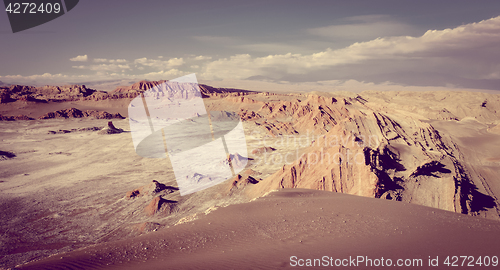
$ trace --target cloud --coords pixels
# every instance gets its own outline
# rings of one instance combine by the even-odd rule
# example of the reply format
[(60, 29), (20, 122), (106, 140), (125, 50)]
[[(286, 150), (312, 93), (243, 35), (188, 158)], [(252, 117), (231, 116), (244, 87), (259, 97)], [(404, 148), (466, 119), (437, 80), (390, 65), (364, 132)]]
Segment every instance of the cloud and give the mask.
[(168, 60), (149, 59), (144, 57), (144, 58), (135, 59), (133, 64), (139, 65), (146, 66), (159, 70), (169, 69), (183, 65), (185, 62), (183, 58), (172, 58)]
[(82, 66), (84, 65), (76, 66), (72, 66), (73, 68), (78, 69), (83, 69), (101, 72), (124, 72), (125, 70), (129, 70), (132, 68), (127, 64), (124, 65), (120, 64), (98, 64), (100, 65), (96, 65)]
[(124, 59), (112, 59), (100, 58), (96, 58), (92, 60), (97, 63), (127, 63), (128, 61)]
[(200, 55), (193, 58), (193, 59), (198, 61), (203, 60), (210, 60), (213, 58), (210, 56), (206, 56)]
[(104, 63), (108, 61), (107, 59), (101, 58), (97, 58), (93, 59), (94, 62), (99, 63)]
[[(27, 76), (19, 75), (14, 75), (0, 76), (0, 80), (1, 80), (7, 83), (33, 85), (43, 85), (47, 84), (52, 85), (58, 85), (72, 83), (107, 80), (119, 80), (123, 79), (140, 81), (145, 79), (152, 80), (173, 79), (191, 73), (178, 70), (179, 69), (172, 69), (168, 70), (164, 70), (152, 72), (136, 74), (126, 74), (118, 72), (96, 72), (95, 74), (81, 75), (52, 74), (48, 73)], [(84, 70), (88, 67), (84, 66)]]
[(210, 62), (204, 66), (202, 75), (204, 79), (242, 79), (254, 76), (266, 76), (276, 79), (286, 76), (305, 75), (300, 78), (307, 78), (307, 74), (314, 75), (325, 71), (326, 76), (335, 76), (345, 71), (345, 77), (350, 75), (361, 77), (365, 75), (398, 73), (403, 71), (408, 72), (439, 72), (470, 79), (478, 79), (492, 77), (496, 77), (500, 70), (500, 55), (497, 48), (500, 43), (500, 16), (488, 20), (460, 26), (452, 29), (436, 30), (430, 30), (418, 37), (401, 36), (378, 38), (364, 42), (358, 42), (344, 48), (335, 50), (329, 49), (311, 54), (279, 54), (262, 57), (253, 57), (248, 54), (240, 54)]
[[(500, 52), (497, 47), (500, 42), (500, 17), (442, 30), (429, 30), (419, 36), (404, 35), (379, 37), (368, 41), (352, 43), (351, 45), (338, 49), (329, 48), (311, 53), (281, 53), (258, 56), (247, 53), (236, 54), (226, 57), (214, 59), (207, 55), (192, 55), (176, 58), (165, 59), (159, 58), (118, 59), (94, 58), (92, 64), (79, 63), (72, 68), (95, 72), (95, 80), (103, 78), (136, 78), (166, 79), (185, 74), (193, 69), (197, 70), (199, 78), (205, 80), (243, 80), (249, 78), (266, 78), (277, 81), (304, 82), (330, 81), (334, 80), (345, 81), (371, 82), (379, 84), (389, 81), (394, 83), (421, 86), (429, 85), (440, 86), (450, 86), (474, 88), (479, 84), (483, 88), (497, 88), (500, 81)], [(358, 24), (366, 28), (369, 22), (386, 23), (390, 21), (386, 16), (373, 17), (352, 17), (344, 24), (352, 26)], [(81, 60), (88, 59), (86, 55), (73, 58)], [(263, 43), (254, 46), (269, 46)], [(343, 33), (337, 29), (338, 36)], [(350, 87), (355, 84), (343, 84)], [(46, 78), (39, 75), (35, 78)]]
[(44, 73), (40, 74), (26, 76), (20, 75), (14, 75), (0, 76), (0, 80), (9, 83), (15, 84), (36, 85), (52, 84), (53, 85), (58, 84), (62, 84), (60, 83), (66, 84), (71, 81), (81, 81), (88, 80), (90, 77), (87, 75), (69, 75), (58, 73), (59, 74)]
[(88, 61), (88, 56), (86, 55), (78, 55), (78, 56), (71, 58), (70, 57), (70, 61), (73, 61), (84, 62)]
[(108, 61), (111, 63), (127, 63), (128, 61), (124, 59), (112, 59)]
[(366, 15), (364, 16), (356, 16), (345, 18), (336, 24), (322, 27), (308, 29), (307, 32), (311, 34), (335, 40), (339, 39), (344, 40), (355, 40), (360, 41), (373, 39), (381, 37), (385, 37), (412, 34), (418, 32), (413, 26), (400, 22), (394, 20), (388, 16), (384, 15)]
[(133, 78), (143, 80), (141, 79), (154, 80), (173, 79), (177, 77), (183, 76), (188, 74), (191, 72), (187, 72), (181, 71), (177, 69), (172, 69), (168, 70), (164, 70), (137, 75), (132, 76)]

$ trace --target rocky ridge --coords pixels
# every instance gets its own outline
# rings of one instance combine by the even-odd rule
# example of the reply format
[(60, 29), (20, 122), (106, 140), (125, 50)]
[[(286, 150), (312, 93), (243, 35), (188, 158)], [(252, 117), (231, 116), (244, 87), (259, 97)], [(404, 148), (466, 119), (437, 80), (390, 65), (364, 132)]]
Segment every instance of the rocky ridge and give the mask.
[(39, 117), (38, 119), (42, 119), (65, 118), (77, 118), (92, 117), (98, 119), (122, 119), (126, 118), (117, 113), (113, 114), (105, 111), (89, 110), (84, 111), (74, 108), (65, 109), (47, 113)]
[[(271, 190), (285, 188), (303, 188), (332, 191), (413, 203), (461, 213), (499, 219), (499, 213), (497, 195), (487, 182), (495, 179), (484, 181), (472, 164), (466, 161), (462, 150), (457, 143), (455, 138), (439, 131), (428, 121), (434, 119), (441, 121), (459, 121), (471, 116), (484, 121), (499, 119), (497, 98), (494, 94), (485, 102), (477, 103), (478, 111), (462, 109), (466, 105), (458, 104), (458, 108), (434, 108), (435, 113), (427, 108), (424, 115), (416, 115), (402, 106), (392, 109), (381, 109), (381, 103), (369, 102), (370, 98), (359, 95), (342, 95), (334, 97), (328, 94), (309, 94), (290, 101), (277, 99), (272, 101), (265, 101), (257, 95), (248, 96), (243, 99), (225, 98), (240, 104), (239, 113), (245, 122), (252, 122), (271, 138), (290, 137), (308, 134), (316, 136), (300, 158), (290, 164), (285, 164), (281, 169), (245, 191), (251, 197), (259, 197)], [(261, 108), (257, 110), (246, 109), (256, 104)], [(255, 154), (265, 153), (262, 147), (255, 150)], [(488, 105), (491, 109), (485, 110)]]
[[(141, 81), (128, 86), (120, 86), (113, 90), (108, 92), (91, 89), (83, 85), (47, 86), (40, 87), (19, 85), (3, 86), (0, 87), (0, 103), (7, 103), (16, 101), (35, 102), (47, 103), (48, 102), (61, 102), (85, 100), (92, 100), (96, 101), (110, 99), (134, 98), (147, 90), (155, 87), (165, 82), (165, 80), (159, 81)], [(199, 84), (199, 89), (203, 97), (214, 97), (237, 96), (255, 92), (245, 90), (222, 88), (215, 88), (207, 85)], [(192, 89), (185, 89), (185, 86), (181, 89), (175, 87), (176, 83), (171, 83), (168, 94), (177, 95), (184, 97), (191, 95), (199, 90), (193, 87)]]

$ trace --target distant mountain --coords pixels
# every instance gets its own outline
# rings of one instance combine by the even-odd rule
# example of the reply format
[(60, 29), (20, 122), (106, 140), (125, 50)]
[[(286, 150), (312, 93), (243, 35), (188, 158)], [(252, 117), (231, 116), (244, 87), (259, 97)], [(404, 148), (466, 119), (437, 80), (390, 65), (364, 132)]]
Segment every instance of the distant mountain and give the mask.
[[(18, 100), (36, 102), (44, 102), (55, 101), (60, 102), (82, 100), (100, 100), (111, 99), (134, 98), (145, 91), (165, 82), (165, 80), (157, 81), (147, 81), (143, 80), (132, 84), (128, 86), (120, 86), (109, 92), (92, 89), (84, 85), (44, 86), (39, 87), (35, 86), (16, 85), (4, 86), (0, 86), (0, 103), (6, 103)], [(198, 85), (203, 97), (218, 96), (226, 96), (231, 95), (238, 96), (252, 93), (252, 91), (236, 89), (220, 88), (216, 88), (206, 85)], [(167, 94), (170, 96), (180, 95), (186, 97), (192, 95), (194, 89), (171, 89), (172, 93)], [(188, 91), (192, 94), (187, 94)]]
[[(143, 80), (128, 86), (120, 86), (113, 90), (109, 92), (111, 94), (115, 96), (132, 98), (147, 90), (166, 82), (166, 80), (152, 81)], [(233, 95), (237, 96), (246, 94), (251, 93), (255, 93), (255, 91), (244, 90), (240, 89), (224, 88), (217, 88), (203, 84), (199, 84), (199, 89), (202, 94), (202, 97), (219, 96), (224, 96)]]
[(136, 80), (128, 79), (124, 79), (120, 80), (113, 80), (93, 81), (85, 82), (71, 83), (69, 84), (73, 84), (84, 85), (90, 88), (101, 91), (110, 91), (120, 86), (132, 84), (136, 82)]
[(12, 86), (0, 87), (0, 103), (6, 103), (18, 100), (37, 102), (60, 101), (71, 101), (84, 99), (94, 94), (96, 96), (99, 94), (103, 95), (107, 93), (87, 88), (83, 85), (48, 86), (38, 87), (33, 86), (11, 85)]

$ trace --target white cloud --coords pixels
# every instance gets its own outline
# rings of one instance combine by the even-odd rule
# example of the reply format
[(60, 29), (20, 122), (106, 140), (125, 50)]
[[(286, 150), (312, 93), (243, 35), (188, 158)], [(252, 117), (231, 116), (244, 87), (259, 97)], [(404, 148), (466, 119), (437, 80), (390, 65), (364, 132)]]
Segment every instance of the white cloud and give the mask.
[(134, 59), (134, 64), (152, 67), (158, 70), (169, 69), (183, 65), (185, 62), (183, 58), (172, 58), (168, 60), (164, 60), (150, 59), (143, 57), (145, 58)]
[(100, 72), (124, 72), (124, 70), (129, 70), (132, 68), (127, 64), (123, 65), (119, 64), (98, 64), (100, 65), (96, 65), (82, 66), (83, 65), (77, 66), (72, 66), (73, 68), (80, 69), (85, 69)]
[(127, 63), (128, 61), (124, 59), (112, 59), (108, 61), (111, 63)]
[[(206, 79), (222, 79), (226, 78), (241, 79), (259, 75), (277, 78), (287, 75), (309, 74), (323, 70), (334, 68), (343, 68), (347, 65), (357, 65), (359, 72), (374, 72), (362, 69), (369, 63), (370, 68), (377, 67), (377, 63), (386, 68), (385, 72), (397, 72), (401, 69), (418, 70), (422, 72), (435, 70), (469, 78), (481, 78), (489, 75), (491, 77), (499, 71), (500, 56), (497, 49), (500, 42), (500, 16), (486, 21), (459, 26), (453, 29), (437, 30), (430, 30), (420, 37), (403, 36), (380, 38), (365, 42), (355, 43), (347, 47), (335, 50), (327, 49), (321, 52), (306, 55), (298, 54), (283, 54), (269, 55), (265, 57), (253, 57), (248, 54), (240, 54), (210, 62), (204, 67), (202, 76)], [(375, 70), (380, 73), (385, 70)]]
[(78, 55), (78, 56), (71, 58), (70, 57), (70, 61), (77, 61), (84, 62), (88, 61), (88, 56), (86, 55)]
[(102, 58), (97, 58), (93, 59), (94, 62), (99, 63), (104, 63), (108, 61), (108, 59)]
[(128, 61), (124, 59), (112, 59), (100, 58), (96, 58), (92, 60), (97, 63), (127, 63)]
[(105, 80), (117, 80), (121, 79), (134, 80), (152, 80), (173, 79), (190, 73), (192, 72), (184, 72), (177, 69), (171, 69), (169, 70), (165, 70), (154, 72), (145, 73), (130, 75), (132, 74), (126, 74), (119, 72), (101, 72), (99, 71), (94, 74), (88, 75), (78, 75), (54, 74), (47, 73), (27, 76), (17, 75), (0, 76), (0, 80), (9, 83), (31, 85), (42, 85), (46, 84), (53, 85), (59, 85), (63, 84), (83, 82)]
[(7, 83), (20, 84), (31, 85), (54, 84), (66, 84), (69, 82), (77, 80), (84, 80), (90, 78), (86, 75), (69, 75), (58, 73), (59, 74), (42, 73), (44, 74), (29, 75), (31, 76), (14, 75), (0, 76), (0, 79)]
[(199, 60), (197, 61), (202, 60), (210, 60), (213, 58), (210, 56), (206, 56), (201, 55), (194, 57), (194, 60)]

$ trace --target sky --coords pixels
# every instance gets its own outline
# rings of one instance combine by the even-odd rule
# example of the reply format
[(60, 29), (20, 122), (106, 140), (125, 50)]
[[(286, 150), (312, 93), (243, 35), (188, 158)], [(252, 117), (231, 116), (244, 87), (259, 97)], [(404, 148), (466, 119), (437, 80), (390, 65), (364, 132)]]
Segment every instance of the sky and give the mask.
[(287, 1), (275, 0), (233, 1), (81, 0), (75, 8), (63, 16), (37, 27), (12, 34), (6, 12), (0, 12), (0, 80), (4, 83), (31, 84), (59, 84), (119, 80), (149, 80), (172, 79), (194, 72), (201, 82), (233, 82), (260, 83), (343, 86), (356, 85), (379, 85), (426, 86), (500, 90), (500, 1), (420, 0), (371, 0)]

